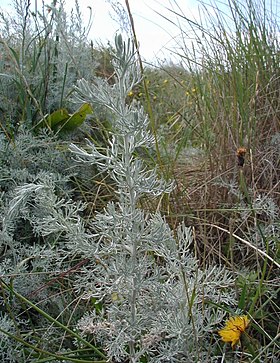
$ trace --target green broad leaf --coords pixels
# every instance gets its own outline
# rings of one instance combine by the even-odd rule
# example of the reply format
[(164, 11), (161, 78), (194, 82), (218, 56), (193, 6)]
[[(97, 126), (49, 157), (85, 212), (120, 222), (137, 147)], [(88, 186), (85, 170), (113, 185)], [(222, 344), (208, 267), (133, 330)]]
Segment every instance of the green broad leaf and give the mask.
[(59, 123), (56, 128), (59, 132), (62, 131), (71, 131), (79, 127), (85, 121), (86, 117), (88, 114), (92, 114), (93, 112), (91, 105), (89, 103), (85, 103), (73, 114), (67, 119), (66, 119)]
[(74, 114), (69, 114), (65, 108), (59, 109), (44, 117), (46, 118), (40, 120), (38, 124), (36, 125), (35, 130), (37, 130), (43, 127), (46, 127), (58, 133), (66, 131), (72, 131), (80, 126), (85, 120), (87, 115), (93, 113), (92, 106), (88, 103), (84, 103)]
[(55, 111), (48, 116), (47, 121), (51, 129), (53, 129), (58, 125), (66, 121), (70, 116), (67, 110), (65, 109), (60, 109)]
[(63, 108), (58, 110), (57, 110), (48, 115), (43, 119), (40, 120), (35, 129), (38, 130), (38, 129), (43, 127), (47, 127), (53, 130), (54, 129), (60, 124), (66, 121), (70, 118), (70, 116), (67, 110)]

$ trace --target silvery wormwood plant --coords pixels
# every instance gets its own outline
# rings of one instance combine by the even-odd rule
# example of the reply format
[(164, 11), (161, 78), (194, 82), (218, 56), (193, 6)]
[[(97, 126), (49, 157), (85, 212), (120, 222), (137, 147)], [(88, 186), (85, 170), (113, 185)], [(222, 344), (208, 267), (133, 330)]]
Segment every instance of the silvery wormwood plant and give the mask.
[[(92, 179), (96, 170), (83, 170), (79, 164), (74, 165), (63, 142), (48, 132), (43, 130), (41, 135), (35, 135), (21, 127), (13, 140), (9, 140), (5, 135), (0, 134), (0, 272), (1, 282), (12, 286), (15, 291), (36, 304), (47, 313), (55, 317), (59, 314), (67, 315), (67, 305), (73, 303), (73, 295), (68, 293), (58, 294), (55, 286), (46, 284), (48, 280), (73, 267), (72, 261), (75, 257), (75, 249), (71, 246), (79, 244), (78, 239), (83, 242), (92, 237), (85, 231), (85, 222), (81, 216), (83, 212), (83, 203), (76, 201), (74, 178), (78, 174), (81, 179)], [(32, 362), (27, 357), (29, 352), (8, 334), (16, 335), (22, 330), (28, 342), (32, 343), (34, 333), (38, 344), (39, 330), (42, 334), (40, 344), (42, 349), (55, 351), (55, 341), (61, 332), (56, 331), (54, 335), (52, 325), (48, 326), (46, 320), (37, 313), (35, 320), (27, 319), (22, 310), (22, 305), (12, 295), (7, 294), (1, 283), (0, 300), (0, 362)], [(82, 312), (87, 311), (81, 306)]]
[(115, 77), (113, 86), (103, 79), (96, 79), (94, 83), (90, 83), (84, 79), (79, 80), (75, 89), (78, 102), (89, 102), (94, 106), (106, 109), (111, 122), (111, 135), (106, 149), (100, 150), (89, 140), (84, 148), (71, 144), (70, 148), (78, 162), (98, 166), (101, 172), (107, 172), (115, 183), (117, 201), (109, 202), (103, 213), (97, 213), (91, 225), (93, 239), (77, 244), (75, 249), (92, 261), (77, 277), (76, 290), (83, 294), (83, 298), (97, 302), (95, 308), (83, 316), (76, 327), (86, 336), (93, 337), (105, 350), (111, 360), (121, 362), (190, 362), (205, 358), (215, 329), (224, 316), (224, 312), (215, 308), (214, 304), (235, 305), (232, 289), (233, 279), (222, 267), (212, 267), (202, 270), (198, 267), (198, 263), (189, 250), (192, 239), (191, 229), (182, 224), (173, 232), (160, 213), (148, 214), (138, 208), (140, 197), (156, 197), (172, 191), (173, 185), (158, 178), (157, 169), (149, 170), (138, 156), (137, 152), (139, 148), (152, 148), (155, 140), (149, 131), (149, 121), (143, 109), (137, 102), (126, 103), (127, 93), (142, 79), (130, 41), (124, 42), (121, 36), (117, 35), (115, 41), (114, 61)]

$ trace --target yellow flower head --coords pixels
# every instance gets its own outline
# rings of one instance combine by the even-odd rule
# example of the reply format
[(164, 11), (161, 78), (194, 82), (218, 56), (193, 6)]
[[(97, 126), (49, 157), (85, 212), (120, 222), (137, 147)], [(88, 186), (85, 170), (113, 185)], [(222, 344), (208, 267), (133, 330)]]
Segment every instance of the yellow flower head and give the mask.
[(133, 97), (134, 95), (133, 91), (130, 91), (128, 94), (129, 97)]
[(218, 332), (221, 337), (222, 341), (227, 342), (231, 342), (232, 349), (239, 342), (241, 334), (243, 333), (248, 326), (250, 322), (250, 321), (246, 315), (242, 315), (244, 316), (239, 316), (231, 317), (226, 321), (225, 326), (224, 328), (218, 331)]

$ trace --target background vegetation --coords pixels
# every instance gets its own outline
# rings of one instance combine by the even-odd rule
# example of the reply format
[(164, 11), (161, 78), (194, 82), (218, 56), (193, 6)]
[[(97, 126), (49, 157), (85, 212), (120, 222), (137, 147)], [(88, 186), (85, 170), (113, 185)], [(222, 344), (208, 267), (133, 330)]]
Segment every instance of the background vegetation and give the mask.
[[(279, 362), (279, 289), (280, 221), (279, 214), (280, 186), (279, 21), (266, 2), (228, 0), (226, 14), (213, 6), (201, 4), (204, 21), (191, 21), (181, 12), (170, 11), (170, 19), (176, 15), (182, 39), (192, 38), (193, 48), (183, 47), (178, 57), (181, 62), (157, 67), (145, 66), (135, 49), (137, 30), (131, 27), (131, 41), (117, 36), (111, 47), (94, 47), (87, 37), (92, 22), (89, 8), (89, 23), (84, 28), (78, 2), (70, 17), (66, 14), (62, 0), (31, 12), (30, 2), (15, 0), (16, 14), (11, 17), (1, 12), (0, 65), (0, 169), (1, 259), (0, 358), (4, 362), (251, 362)], [(246, 314), (251, 321), (238, 346), (233, 347), (220, 341), (218, 331), (229, 316)]]

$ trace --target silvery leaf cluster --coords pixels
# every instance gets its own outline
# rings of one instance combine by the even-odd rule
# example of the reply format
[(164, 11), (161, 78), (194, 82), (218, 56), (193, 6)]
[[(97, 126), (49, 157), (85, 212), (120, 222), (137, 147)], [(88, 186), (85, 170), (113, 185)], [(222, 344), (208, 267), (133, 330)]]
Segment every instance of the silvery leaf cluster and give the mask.
[(93, 107), (100, 105), (110, 111), (111, 132), (106, 148), (100, 148), (89, 140), (84, 146), (69, 145), (76, 162), (96, 165), (104, 173), (108, 173), (115, 184), (117, 200), (108, 203), (104, 210), (97, 213), (90, 225), (92, 236), (92, 251), (79, 249), (84, 256), (92, 256), (90, 263), (84, 266), (75, 283), (75, 289), (86, 301), (92, 299), (102, 307), (98, 312), (94, 309), (81, 318), (77, 327), (84, 336), (93, 336), (106, 352), (108, 357), (118, 362), (128, 361), (132, 363), (139, 362), (141, 358), (147, 357), (149, 362), (193, 362), (193, 356), (206, 352), (213, 330), (224, 317), (224, 311), (216, 309), (215, 304), (230, 305), (236, 303), (233, 291), (234, 279), (223, 267), (207, 267), (203, 270), (198, 267), (198, 262), (190, 251), (193, 241), (191, 228), (182, 224), (173, 230), (160, 213), (147, 213), (139, 207), (138, 203), (141, 198), (148, 198), (171, 192), (173, 188), (172, 182), (162, 180), (157, 170), (149, 168), (136, 152), (139, 147), (150, 149), (154, 148), (154, 140), (149, 130), (149, 120), (142, 107), (136, 102), (127, 102), (127, 94), (141, 79), (138, 70), (136, 57), (130, 41), (126, 42), (117, 35), (114, 56), (115, 77), (113, 84), (105, 80), (88, 81), (80, 80), (75, 88), (77, 101), (90, 102)]

